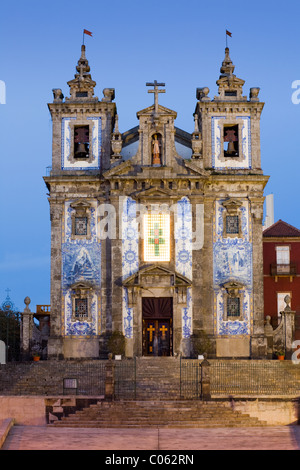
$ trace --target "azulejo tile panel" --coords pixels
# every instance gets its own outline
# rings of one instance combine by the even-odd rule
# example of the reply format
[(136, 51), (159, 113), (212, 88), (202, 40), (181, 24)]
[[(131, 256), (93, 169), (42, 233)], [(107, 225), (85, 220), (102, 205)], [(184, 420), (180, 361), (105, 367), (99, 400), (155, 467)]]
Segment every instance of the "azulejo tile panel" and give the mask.
[[(122, 202), (123, 203), (122, 208), (122, 276), (123, 280), (137, 272), (139, 268), (139, 241), (138, 224), (136, 218), (136, 203), (131, 197), (125, 197)], [(123, 288), (122, 306), (123, 320), (123, 330), (125, 337), (129, 339), (133, 337), (133, 309), (128, 307), (128, 300), (127, 289)]]
[[(223, 238), (223, 226), (224, 220), (223, 213), (226, 209), (222, 205), (223, 200), (216, 201), (213, 226), (213, 263), (214, 297), (214, 324), (215, 334), (220, 335), (248, 335), (252, 332), (253, 316), (253, 258), (252, 235), (252, 228), (249, 202), (245, 198), (242, 202), (240, 209), (242, 213), (241, 220), (241, 236), (232, 238)], [(241, 312), (242, 319), (236, 320), (225, 320), (225, 291), (224, 284), (231, 281), (240, 283), (243, 287), (241, 291), (243, 301), (241, 307)]]
[[(96, 335), (100, 333), (100, 322), (101, 314), (100, 310), (101, 302), (100, 295), (98, 294), (101, 283), (101, 245), (97, 235), (97, 201), (89, 201), (91, 205), (90, 211), (91, 215), (90, 222), (90, 229), (91, 235), (89, 239), (77, 239), (72, 237), (72, 213), (74, 210), (71, 206), (72, 201), (66, 201), (62, 225), (62, 303), (63, 307), (62, 316), (62, 322), (64, 326), (64, 335), (75, 335), (79, 336)], [(90, 315), (91, 321), (74, 321), (74, 317), (72, 314), (72, 294), (75, 294), (70, 286), (81, 281), (87, 282), (94, 288), (90, 308)]]
[[(190, 201), (188, 197), (183, 197), (177, 204), (177, 209), (175, 227), (175, 261), (176, 271), (191, 280), (192, 280), (192, 209)], [(187, 307), (182, 309), (182, 334), (184, 338), (190, 337), (192, 333), (192, 288), (187, 288)]]

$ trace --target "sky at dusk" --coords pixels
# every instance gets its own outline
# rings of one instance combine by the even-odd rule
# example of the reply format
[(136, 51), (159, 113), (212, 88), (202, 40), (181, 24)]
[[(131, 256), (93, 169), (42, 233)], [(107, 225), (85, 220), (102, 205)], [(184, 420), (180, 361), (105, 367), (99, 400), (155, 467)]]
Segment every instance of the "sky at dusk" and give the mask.
[(7, 287), (17, 309), (24, 310), (24, 297), (31, 297), (31, 308), (34, 312), (36, 304), (50, 304), (50, 222), (47, 189), (43, 180), (47, 167), (51, 165), (51, 141), (52, 124), (47, 104), (53, 100), (52, 88), (61, 88), (65, 96), (69, 96), (68, 81), (74, 77), (75, 67), (80, 56), (83, 28), (92, 31), (93, 37), (85, 36), (86, 54), (90, 64), (92, 77), (97, 83), (95, 94), (101, 100), (103, 88), (114, 88), (120, 131), (124, 132), (138, 124), (136, 112), (153, 104), (153, 95), (147, 93), (146, 82), (155, 80), (165, 83), (166, 94), (159, 94), (159, 103), (177, 112), (176, 126), (188, 132), (193, 132), (197, 88), (207, 86), (212, 99), (217, 93), (217, 81), (224, 56), (226, 28), (232, 35), (228, 42), (236, 76), (245, 80), (244, 95), (249, 96), (250, 87), (260, 87), (260, 100), (265, 103), (261, 123), (261, 153), (263, 173), (270, 176), (265, 195), (274, 193), (275, 221), (281, 219), (300, 229), (300, 213), (298, 208), (300, 140), (300, 91), (300, 30), (299, 25), (300, 1), (287, 1), (283, 4), (255, 0), (249, 3), (233, 0), (229, 3), (219, 0), (208, 2), (191, 0), (115, 1), (25, 1), (3, 2), (0, 11), (0, 85), (5, 84), (5, 103), (0, 90), (0, 290), (0, 305), (5, 300)]

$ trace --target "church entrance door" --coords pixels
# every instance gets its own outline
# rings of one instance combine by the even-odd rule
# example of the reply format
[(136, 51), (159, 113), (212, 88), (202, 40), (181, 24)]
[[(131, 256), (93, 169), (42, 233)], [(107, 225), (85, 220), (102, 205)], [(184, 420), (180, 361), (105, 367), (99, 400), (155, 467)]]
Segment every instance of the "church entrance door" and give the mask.
[(168, 356), (172, 355), (172, 317), (173, 313), (172, 302), (172, 298), (142, 298), (143, 310), (143, 356)]

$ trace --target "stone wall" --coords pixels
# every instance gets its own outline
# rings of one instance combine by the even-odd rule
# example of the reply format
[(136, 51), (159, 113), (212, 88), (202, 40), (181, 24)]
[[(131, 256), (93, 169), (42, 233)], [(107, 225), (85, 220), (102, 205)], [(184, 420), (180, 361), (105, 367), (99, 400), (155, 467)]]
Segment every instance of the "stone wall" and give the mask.
[(45, 398), (36, 396), (34, 397), (15, 396), (5, 397), (1, 396), (0, 399), (0, 421), (9, 418), (15, 418), (15, 425), (21, 425), (42, 426), (46, 425), (46, 415)]
[(267, 422), (271, 426), (285, 426), (297, 423), (299, 411), (296, 401), (281, 399), (283, 400), (273, 399), (264, 400), (262, 399), (257, 399), (253, 400), (237, 400), (235, 403), (235, 410), (247, 414), (248, 414), (252, 417), (257, 417), (259, 420)]

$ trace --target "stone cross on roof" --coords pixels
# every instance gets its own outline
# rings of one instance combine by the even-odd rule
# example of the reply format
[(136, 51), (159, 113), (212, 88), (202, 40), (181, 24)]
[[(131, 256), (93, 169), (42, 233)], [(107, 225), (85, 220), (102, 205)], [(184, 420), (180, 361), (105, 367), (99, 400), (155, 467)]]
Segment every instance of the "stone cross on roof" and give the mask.
[(154, 88), (154, 90), (148, 90), (148, 93), (154, 93), (154, 109), (156, 115), (158, 112), (158, 93), (165, 93), (165, 90), (159, 90), (158, 87), (161, 86), (165, 86), (165, 83), (158, 83), (155, 79), (153, 83), (148, 82), (147, 81), (146, 86), (153, 86)]

